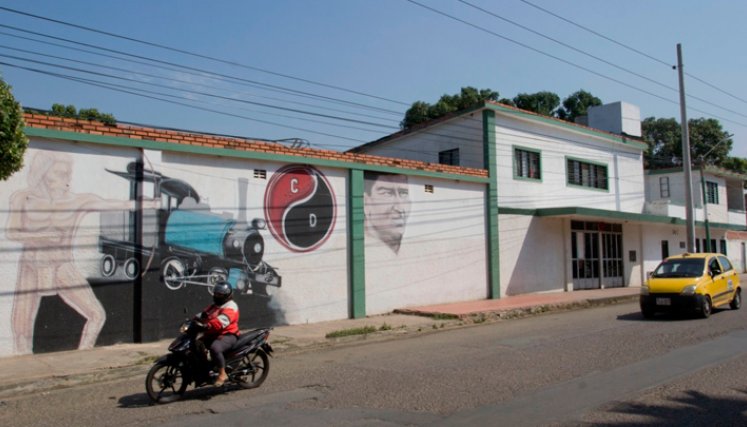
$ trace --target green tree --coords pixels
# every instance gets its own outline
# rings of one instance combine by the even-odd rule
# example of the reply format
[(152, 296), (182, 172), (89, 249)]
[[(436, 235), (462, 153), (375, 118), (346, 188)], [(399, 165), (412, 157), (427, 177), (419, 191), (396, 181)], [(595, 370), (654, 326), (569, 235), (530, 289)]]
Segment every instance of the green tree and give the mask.
[(584, 90), (580, 90), (565, 98), (562, 103), (562, 107), (557, 110), (557, 117), (567, 121), (574, 122), (577, 117), (586, 115), (589, 107), (602, 105), (602, 101), (590, 93)]
[[(721, 165), (723, 167), (727, 169), (738, 173), (747, 175), (747, 159), (738, 157), (727, 157)], [(747, 185), (747, 181), (745, 184)]]
[(463, 87), (459, 94), (451, 95), (446, 94), (442, 95), (436, 103), (432, 105), (423, 101), (417, 101), (412, 104), (410, 108), (406, 111), (405, 116), (400, 125), (404, 129), (425, 121), (442, 117), (450, 113), (466, 109), (488, 100), (494, 101), (498, 99), (498, 92), (488, 89), (477, 89), (473, 87)]
[[(642, 137), (649, 146), (645, 156), (647, 163), (650, 167), (668, 167), (682, 165), (681, 127), (675, 118), (662, 118), (648, 117), (642, 123)], [(722, 166), (727, 160), (733, 144), (731, 137), (722, 127), (719, 121), (715, 119), (698, 118), (688, 120), (688, 127), (690, 138), (691, 160), (694, 165), (702, 163)]]
[(101, 113), (95, 108), (81, 109), (78, 111), (74, 105), (66, 105), (56, 103), (52, 105), (51, 111), (50, 115), (71, 118), (76, 118), (88, 120), (97, 120), (109, 125), (116, 125), (116, 118), (111, 114), (105, 113)]
[(23, 160), (24, 154), (28, 145), (28, 139), (23, 131), (25, 125), (23, 118), (23, 111), (20, 105), (12, 95), (10, 86), (8, 85), (0, 78), (0, 180), (6, 180), (14, 173), (21, 169), (23, 165)]
[(558, 95), (552, 92), (546, 91), (541, 91), (533, 94), (520, 93), (512, 99), (516, 107), (534, 112), (542, 115), (551, 116), (554, 114), (560, 103), (560, 99)]

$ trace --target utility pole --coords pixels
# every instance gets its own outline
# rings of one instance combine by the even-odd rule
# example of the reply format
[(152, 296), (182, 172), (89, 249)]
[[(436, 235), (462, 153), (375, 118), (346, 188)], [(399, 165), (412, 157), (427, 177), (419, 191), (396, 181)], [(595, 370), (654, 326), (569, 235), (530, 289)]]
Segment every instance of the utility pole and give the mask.
[(680, 104), (682, 135), (682, 142), (683, 164), (685, 184), (686, 208), (686, 224), (687, 252), (690, 253), (694, 252), (695, 246), (695, 236), (692, 179), (690, 152), (689, 133), (687, 118), (686, 107), (682, 53), (681, 44), (677, 44), (677, 50), (680, 100)]

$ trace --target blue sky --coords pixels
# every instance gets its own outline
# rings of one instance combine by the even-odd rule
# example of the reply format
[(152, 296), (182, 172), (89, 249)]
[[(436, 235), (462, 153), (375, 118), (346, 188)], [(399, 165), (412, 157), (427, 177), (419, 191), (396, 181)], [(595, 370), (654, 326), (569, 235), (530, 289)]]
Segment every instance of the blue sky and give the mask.
[[(456, 0), (417, 0), (496, 34), (491, 34), (435, 13), (405, 0), (144, 1), (0, 1), (5, 7), (221, 59), (240, 66), (195, 57), (0, 10), (0, 24), (92, 45), (82, 46), (0, 26), (0, 62), (121, 85), (128, 91), (148, 90), (162, 93), (154, 96), (215, 111), (206, 111), (97, 87), (0, 64), (0, 71), (23, 106), (47, 109), (55, 102), (112, 113), (121, 121), (265, 139), (304, 138), (315, 147), (342, 150), (396, 131), (405, 109), (415, 100), (434, 102), (443, 94), (457, 93), (462, 86), (495, 89), (503, 98), (548, 89), (562, 98), (582, 88), (608, 102), (625, 101), (640, 106), (642, 117), (679, 117), (678, 93), (665, 87), (677, 88), (677, 72), (665, 64), (676, 64), (676, 44), (682, 42), (686, 72), (729, 93), (725, 93), (687, 77), (688, 117), (716, 117), (734, 137), (733, 155), (747, 158), (747, 87), (743, 81), (747, 67), (745, 19), (747, 2), (678, 0), (570, 1), (526, 0), (654, 57), (662, 63), (632, 52), (549, 15), (520, 0), (466, 0), (475, 5), (649, 79), (648, 81), (517, 27)], [(17, 38), (21, 36), (92, 51), (99, 47), (138, 56), (179, 65), (163, 69)], [(8, 57), (21, 57), (130, 79), (122, 80)], [(107, 69), (37, 55), (41, 53), (112, 67)], [(562, 62), (503, 39), (495, 33), (567, 61)], [(266, 106), (231, 101), (232, 97)], [(368, 96), (337, 89), (330, 86), (361, 92)], [(309, 115), (287, 109), (315, 113)]]

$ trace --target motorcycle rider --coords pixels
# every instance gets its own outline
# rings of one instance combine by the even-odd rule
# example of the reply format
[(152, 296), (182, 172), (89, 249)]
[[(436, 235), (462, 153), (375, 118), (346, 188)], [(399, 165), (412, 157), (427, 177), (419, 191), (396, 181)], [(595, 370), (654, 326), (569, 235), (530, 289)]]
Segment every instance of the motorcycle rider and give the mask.
[(228, 378), (225, 369), (226, 363), (224, 353), (236, 344), (239, 334), (239, 307), (233, 299), (233, 293), (231, 285), (224, 281), (218, 281), (213, 288), (213, 303), (201, 312), (195, 319), (204, 330), (203, 342), (210, 351), (211, 358), (219, 372), (214, 385), (218, 387), (222, 386)]

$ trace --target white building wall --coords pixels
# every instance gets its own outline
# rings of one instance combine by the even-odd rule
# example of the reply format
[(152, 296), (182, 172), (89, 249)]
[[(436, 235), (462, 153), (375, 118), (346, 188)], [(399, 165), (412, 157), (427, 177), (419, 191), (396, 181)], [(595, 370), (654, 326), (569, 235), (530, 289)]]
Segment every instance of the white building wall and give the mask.
[[(645, 274), (642, 261), (643, 257), (642, 234), (643, 227), (639, 224), (631, 224), (627, 223), (623, 225), (623, 264), (625, 285), (633, 287), (641, 286), (645, 278)], [(631, 252), (635, 252), (635, 260), (631, 261)]]
[[(459, 301), (485, 299), (488, 295), (485, 208), (485, 185), (410, 176), (408, 180), (410, 206), (404, 234), (399, 248), (395, 251), (367, 229), (365, 240), (365, 251), (366, 315), (372, 315), (386, 313), (398, 308)], [(423, 191), (426, 183), (433, 186), (433, 193)]]
[[(685, 218), (686, 194), (684, 172), (677, 172), (668, 173), (655, 173), (645, 175), (646, 192), (648, 203), (645, 213)], [(728, 208), (729, 200), (727, 194), (727, 183), (725, 179), (706, 173), (704, 178), (706, 182), (715, 182), (718, 186), (718, 204), (707, 204), (706, 208), (710, 222), (731, 223)], [(699, 170), (692, 170), (692, 194), (695, 218), (698, 222), (704, 220), (703, 201), (703, 187)], [(669, 177), (670, 198), (661, 198), (660, 185), (662, 177)], [(745, 223), (743, 219), (736, 224)]]
[(542, 218), (525, 215), (499, 215), (500, 257), (500, 271), (501, 295), (515, 295), (536, 292), (563, 291), (565, 287), (565, 278), (566, 266), (570, 264), (566, 259), (565, 242), (563, 230), (565, 225), (563, 220), (558, 218)]
[(395, 140), (367, 147), (364, 153), (386, 157), (400, 158), (435, 163), (439, 162), (438, 152), (459, 148), (460, 166), (474, 168), (485, 168), (483, 160), (482, 112), (478, 111), (445, 122), (428, 127), (421, 131), (415, 131)]
[[(499, 206), (516, 208), (585, 207), (635, 213), (641, 213), (644, 205), (644, 185), (642, 163), (642, 150), (635, 148), (570, 131), (545, 124), (520, 120), (498, 114), (496, 120)], [(608, 191), (567, 185), (566, 161), (568, 157), (606, 166), (608, 175)], [(540, 151), (542, 177), (541, 181), (514, 178), (514, 147)]]

